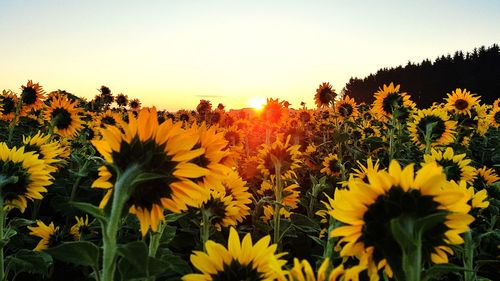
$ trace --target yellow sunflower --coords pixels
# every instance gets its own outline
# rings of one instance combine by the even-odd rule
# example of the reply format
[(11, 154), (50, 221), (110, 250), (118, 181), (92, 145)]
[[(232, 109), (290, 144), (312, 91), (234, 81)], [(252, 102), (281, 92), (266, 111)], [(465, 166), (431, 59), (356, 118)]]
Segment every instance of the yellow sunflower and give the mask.
[(237, 222), (241, 223), (244, 219), (244, 218), (250, 214), (250, 209), (249, 205), (253, 202), (251, 201), (252, 196), (248, 189), (247, 182), (240, 177), (236, 171), (231, 171), (224, 179), (222, 183), (224, 187), (225, 191), (225, 196), (230, 196), (232, 199), (232, 204), (237, 208), (237, 212), (233, 215), (232, 219)]
[(50, 140), (51, 135), (44, 135), (39, 131), (33, 136), (23, 136), (23, 142), (26, 153), (31, 151), (38, 154), (39, 158), (43, 160), (46, 163), (46, 167), (50, 173), (57, 171), (56, 164), (62, 161), (61, 156), (64, 152), (64, 148), (60, 146), (59, 142)]
[(89, 231), (89, 224), (88, 215), (86, 215), (85, 218), (81, 217), (75, 217), (76, 223), (71, 227), (70, 232), (70, 233), (73, 237), (75, 241), (79, 241), (81, 238), (81, 234), (84, 233), (88, 233)]
[(281, 122), (287, 119), (288, 115), (288, 109), (289, 108), (285, 107), (286, 101), (282, 100), (283, 101), (279, 101), (279, 99), (276, 99), (268, 98), (266, 103), (263, 108), (261, 112), (261, 117), (263, 121), (270, 125), (277, 125)]
[(46, 187), (52, 183), (47, 166), (43, 160), (38, 158), (39, 156), (31, 152), (25, 152), (23, 147), (18, 149), (14, 148), (10, 149), (3, 141), (0, 145), (0, 173), (5, 182), (1, 188), (1, 195), (4, 201), (3, 203), (6, 210), (10, 210), (17, 207), (23, 213), (27, 206), (27, 200), (43, 199), (42, 193), (47, 192)]
[(14, 117), (16, 110), (16, 109), (18, 102), (18, 98), (16, 94), (9, 90), (10, 91), (3, 90), (1, 95), (0, 98), (0, 120), (11, 121)]
[(438, 214), (445, 212), (442, 221), (422, 233), (422, 261), (431, 261), (435, 263), (448, 263), (448, 254), (454, 254), (451, 245), (457, 245), (465, 242), (459, 235), (468, 230), (468, 225), (475, 219), (467, 213), (471, 209), (467, 202), (469, 198), (468, 194), (458, 189), (452, 190), (445, 188), (446, 182), (446, 176), (436, 163), (425, 164), (415, 175), (413, 163), (402, 169), (398, 162), (394, 160), (390, 163), (388, 171), (368, 172), (368, 183), (354, 180), (349, 181), (349, 189), (337, 189), (332, 204), (333, 211), (329, 215), (346, 225), (334, 229), (331, 234), (334, 237), (341, 237), (338, 244), (342, 246), (340, 253), (342, 257), (357, 257), (361, 260), (368, 259), (368, 267), (381, 269), (382, 267), (391, 278), (394, 270), (398, 270), (396, 274), (402, 274), (395, 265), (402, 258), (402, 250), (391, 230), (391, 220), (402, 217), (416, 219)]
[(463, 192), (468, 194), (469, 199), (468, 203), (472, 208), (476, 208), (483, 209), (489, 207), (488, 195), (487, 190), (483, 189), (477, 192), (475, 190), (474, 186), (467, 187), (467, 183), (465, 181), (461, 181), (458, 183), (451, 181), (446, 184), (444, 188), (452, 191), (455, 190), (460, 190)]
[(83, 126), (80, 118), (79, 114), (82, 110), (78, 108), (75, 108), (77, 102), (72, 102), (65, 97), (61, 96), (58, 98), (53, 99), (50, 105), (45, 112), (45, 119), (50, 122), (53, 127), (55, 132), (60, 135), (64, 137), (74, 137)]
[(276, 165), (280, 165), (280, 169), (281, 173), (284, 177), (289, 178), (296, 177), (295, 170), (300, 167), (300, 156), (301, 154), (299, 150), (300, 145), (290, 145), (290, 136), (287, 136), (286, 140), (283, 144), (279, 137), (275, 142), (270, 145), (264, 144), (263, 145), (258, 154), (260, 164), (257, 167), (264, 176), (276, 175)]
[(367, 175), (370, 173), (375, 173), (381, 170), (379, 167), (380, 165), (378, 158), (375, 163), (374, 165), (371, 157), (367, 158), (366, 166), (362, 164), (359, 160), (355, 162), (357, 162), (359, 168), (353, 168), (352, 171), (351, 175), (355, 178), (360, 180), (368, 184), (368, 180)]
[(43, 100), (45, 95), (45, 91), (43, 89), (38, 83), (33, 83), (32, 80), (29, 80), (26, 86), (21, 86), (22, 91), (21, 95), (22, 105), (22, 111), (26, 113), (32, 109), (35, 110), (41, 109), (43, 105)]
[(359, 113), (358, 110), (355, 100), (346, 95), (340, 100), (335, 103), (335, 110), (342, 121), (343, 120), (352, 119), (357, 117)]
[(331, 266), (329, 259), (327, 258), (323, 261), (318, 270), (316, 275), (314, 274), (314, 270), (306, 259), (300, 261), (296, 258), (294, 258), (293, 267), (289, 271), (287, 275), (287, 280), (292, 281), (325, 281), (330, 280), (334, 281), (336, 278), (330, 274), (334, 273), (332, 271), (328, 275), (328, 270)]
[(320, 172), (333, 177), (338, 177), (341, 175), (343, 167), (338, 158), (337, 154), (334, 154), (330, 153), (324, 158), (323, 163), (323, 167), (320, 171)]
[(323, 82), (318, 88), (314, 97), (315, 102), (318, 108), (324, 107), (328, 107), (334, 100), (337, 94), (336, 94), (334, 89), (332, 89), (332, 87), (329, 82)]
[(269, 235), (262, 238), (253, 245), (250, 233), (247, 233), (241, 242), (237, 232), (233, 227), (230, 230), (227, 249), (224, 245), (209, 240), (205, 244), (206, 252), (194, 251), (190, 258), (192, 265), (200, 272), (185, 275), (181, 279), (185, 281), (235, 280), (285, 280), (285, 272), (283, 268), (287, 261), (280, 258), (286, 253), (276, 254), (277, 244), (269, 245), (271, 239)]
[(446, 109), (451, 112), (461, 115), (471, 115), (471, 110), (475, 105), (479, 103), (479, 98), (465, 89), (458, 88), (450, 94), (447, 94), (448, 98), (445, 98), (446, 102)]
[(448, 180), (452, 180), (458, 182), (463, 180), (470, 184), (471, 184), (476, 176), (476, 169), (472, 166), (470, 166), (471, 160), (466, 158), (466, 154), (461, 154), (455, 155), (452, 147), (447, 147), (444, 153), (439, 150), (431, 149), (431, 154), (424, 154), (424, 163), (435, 162), (442, 167), (445, 173)]
[(116, 179), (116, 171), (124, 172), (131, 164), (139, 165), (141, 172), (158, 175), (159, 177), (142, 181), (134, 187), (127, 204), (130, 213), (135, 214), (140, 221), (141, 231), (143, 237), (150, 228), (155, 232), (160, 221), (164, 221), (163, 208), (176, 213), (187, 210), (187, 206), (195, 207), (208, 198), (210, 192), (194, 183), (191, 179), (196, 179), (207, 175), (211, 172), (189, 161), (204, 154), (205, 148), (193, 148), (199, 140), (199, 134), (183, 130), (180, 123), (173, 124), (170, 119), (159, 125), (155, 108), (141, 110), (137, 119), (131, 111), (128, 118), (129, 122), (119, 121), (121, 130), (114, 126), (108, 126), (100, 131), (104, 139), (91, 141), (112, 169), (105, 167), (99, 168), (99, 177), (91, 187), (107, 189), (107, 192), (99, 206), (104, 208), (113, 195), (113, 185)]
[(473, 184), (473, 186), (479, 189), (483, 189), (481, 188), (485, 186), (490, 186), (494, 184), (496, 182), (500, 180), (500, 178), (496, 173), (494, 169), (483, 166), (483, 167), (476, 170), (477, 174), (477, 177)]
[(99, 114), (96, 121), (97, 125), (101, 128), (105, 128), (107, 125), (116, 126), (118, 127), (119, 122), (122, 118), (120, 114), (116, 112), (110, 111), (112, 110), (108, 110), (104, 112)]
[(500, 126), (500, 107), (496, 107), (490, 112), (488, 120), (490, 125), (496, 128), (499, 128)]
[(196, 121), (196, 119), (189, 111), (182, 109), (175, 113), (175, 120), (181, 122), (185, 123), (185, 124), (190, 126), (192, 123)]
[(370, 122), (366, 121), (362, 121), (357, 127), (356, 130), (360, 133), (361, 137), (361, 140), (372, 137), (379, 137), (382, 135), (378, 126), (374, 125)]
[(224, 135), (224, 139), (226, 140), (228, 144), (228, 148), (232, 151), (236, 153), (244, 153), (245, 136), (242, 130), (239, 129), (234, 125), (227, 128), (223, 128), (222, 131)]
[(500, 108), (500, 98), (496, 99), (493, 103), (493, 107), (494, 109), (499, 108)]
[(68, 241), (73, 241), (72, 236), (66, 231), (65, 231), (58, 226), (56, 227), (52, 221), (48, 226), (40, 220), (36, 221), (37, 226), (33, 227), (29, 226), (27, 227), (30, 231), (30, 235), (42, 238), (37, 245), (32, 251), (40, 251), (57, 246), (63, 242)]
[(425, 149), (428, 140), (430, 147), (442, 145), (443, 146), (453, 143), (456, 133), (454, 129), (458, 122), (450, 120), (450, 119), (446, 111), (438, 109), (425, 109), (423, 110), (418, 110), (416, 115), (414, 116), (413, 121), (408, 124), (408, 128), (412, 141), (421, 149)]
[(399, 92), (400, 85), (395, 85), (391, 82), (388, 86), (384, 84), (383, 88), (379, 88), (378, 92), (374, 93), (375, 100), (373, 104), (373, 110), (382, 120), (386, 118), (391, 118), (394, 111), (397, 110), (403, 115), (399, 117), (406, 117), (415, 106), (415, 104), (411, 101), (410, 96), (404, 92)]

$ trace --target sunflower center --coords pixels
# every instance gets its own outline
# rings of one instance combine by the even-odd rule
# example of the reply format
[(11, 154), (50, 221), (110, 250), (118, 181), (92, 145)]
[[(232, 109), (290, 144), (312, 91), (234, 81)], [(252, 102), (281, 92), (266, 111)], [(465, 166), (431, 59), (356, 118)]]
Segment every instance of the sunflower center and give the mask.
[(24, 146), (25, 148), (25, 152), (34, 152), (38, 154), (39, 154), (39, 159), (44, 159), (44, 156), (41, 150), (41, 147), (40, 147), (36, 145), (29, 144)]
[(101, 123), (103, 124), (105, 124), (100, 126), (103, 127), (105, 126), (103, 125), (114, 125), (112, 126), (116, 125), (116, 121), (113, 117), (109, 116), (106, 116), (101, 119)]
[(2, 102), (2, 113), (3, 115), (7, 115), (13, 112), (14, 112), (15, 107), (15, 103), (14, 99), (9, 97), (5, 97)]
[(455, 108), (459, 110), (463, 110), (467, 108), (469, 104), (466, 100), (462, 99), (457, 99), (454, 104)]
[(4, 201), (11, 201), (21, 196), (25, 196), (29, 192), (29, 188), (28, 186), (31, 182), (29, 172), (23, 169), (21, 163), (14, 163), (10, 161), (8, 162), (4, 162), (1, 170), (1, 174), (11, 176), (17, 176), (18, 178), (17, 182), (13, 183), (9, 183), (4, 186), (0, 191)]
[(180, 115), (179, 120), (184, 121), (188, 121), (189, 119), (189, 115), (185, 113), (184, 113)]
[(375, 133), (375, 131), (371, 128), (369, 127), (365, 127), (367, 128), (363, 128), (363, 133), (364, 131), (365, 135), (369, 137), (370, 136), (374, 135)]
[(123, 106), (127, 104), (127, 98), (125, 96), (121, 95), (119, 95), (116, 99), (116, 101), (118, 105)]
[(445, 173), (448, 181), (453, 180), (456, 182), (459, 182), (461, 178), (461, 174), (462, 172), (460, 166), (456, 163), (451, 160), (447, 159), (443, 159), (437, 162), (442, 166)]
[(59, 129), (66, 129), (71, 126), (72, 120), (71, 115), (66, 109), (62, 108), (57, 108), (52, 111), (51, 116), (52, 120), (56, 123), (53, 124)]
[(112, 151), (113, 163), (123, 170), (132, 162), (140, 164), (143, 171), (154, 174), (164, 175), (164, 177), (143, 181), (135, 187), (127, 203), (128, 206), (134, 205), (140, 207), (151, 210), (154, 203), (161, 206), (161, 198), (169, 198), (172, 192), (169, 185), (176, 180), (172, 174), (176, 166), (176, 162), (171, 161), (171, 158), (164, 152), (164, 145), (159, 145), (153, 140), (140, 141), (136, 136), (129, 144), (125, 141), (121, 142), (119, 152)]
[(27, 87), (23, 89), (21, 96), (23, 104), (28, 105), (34, 104), (36, 102), (37, 98), (37, 90), (32, 87)]
[(398, 93), (390, 93), (384, 98), (383, 103), (383, 108), (384, 112), (389, 113), (393, 112), (396, 108), (397, 109), (401, 108), (403, 104), (403, 100), (402, 96)]
[(133, 100), (130, 104), (131, 108), (138, 108), (139, 106), (138, 102), (134, 101)]
[(500, 111), (497, 111), (494, 116), (494, 119), (495, 123), (500, 124)]
[(363, 118), (368, 121), (370, 121), (372, 119), (372, 115), (368, 112), (367, 112), (363, 114)]
[(329, 168), (331, 172), (335, 174), (340, 173), (341, 169), (340, 164), (339, 166), (339, 161), (336, 159), (331, 159), (329, 162)]
[[(375, 202), (369, 206), (363, 217), (365, 223), (362, 230), (362, 234), (359, 240), (365, 242), (365, 247), (374, 246), (374, 258), (377, 262), (389, 255), (393, 257), (400, 257), (402, 253), (401, 248), (393, 236), (391, 230), (390, 223), (392, 219), (402, 216), (406, 216), (416, 218), (422, 218), (438, 212), (438, 203), (434, 201), (432, 196), (425, 196), (421, 194), (419, 190), (411, 189), (407, 192), (398, 186), (393, 186), (387, 193), (378, 197)], [(429, 257), (435, 246), (440, 246), (443, 242), (444, 234), (448, 229), (443, 222), (436, 226), (431, 230), (424, 233), (422, 239), (422, 256)]]
[(417, 126), (420, 133), (418, 135), (420, 142), (424, 144), (426, 143), (425, 137), (427, 137), (425, 135), (427, 131), (427, 127), (434, 123), (435, 124), (430, 132), (430, 136), (429, 137), (431, 142), (434, 142), (440, 139), (445, 131), (446, 131), (446, 127), (445, 122), (440, 117), (432, 115), (428, 115), (428, 116), (423, 117), (420, 121)]
[(211, 275), (213, 281), (256, 281), (263, 280), (264, 278), (263, 274), (257, 271), (253, 266), (251, 262), (247, 265), (242, 265), (236, 260), (232, 260), (230, 264), (224, 264), (223, 270)]
[(319, 97), (319, 101), (320, 99), (321, 104), (328, 104), (331, 102), (332, 98), (332, 90), (328, 87), (324, 87), (324, 88), (320, 90)]
[(55, 233), (51, 234), (49, 238), (48, 239), (48, 243), (47, 247), (50, 248), (57, 246), (63, 242), (67, 241), (71, 241), (75, 239), (68, 233), (66, 231), (56, 230)]
[(339, 113), (342, 117), (346, 118), (351, 116), (353, 112), (353, 108), (351, 104), (343, 103), (345, 104), (340, 105), (339, 108)]

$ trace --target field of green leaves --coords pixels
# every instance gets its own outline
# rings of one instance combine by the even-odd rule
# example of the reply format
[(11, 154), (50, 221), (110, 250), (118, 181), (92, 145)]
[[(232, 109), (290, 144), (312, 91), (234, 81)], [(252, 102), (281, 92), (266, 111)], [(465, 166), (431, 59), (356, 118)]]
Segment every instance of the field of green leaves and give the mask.
[(209, 100), (201, 100), (196, 108), (172, 112), (141, 106), (141, 102), (102, 86), (95, 98), (89, 101), (61, 90), (50, 92), (30, 80), (17, 91), (3, 90), (0, 102), (0, 280), (92, 280), (103, 281), (126, 280), (291, 280), (391, 280), (408, 281), (431, 280), (500, 280), (500, 228), (498, 223), (500, 203), (500, 98), (492, 104), (482, 103), (480, 95), (458, 88), (443, 95), (442, 102), (421, 109), (401, 85), (382, 85), (374, 95), (373, 104), (358, 103), (351, 97), (337, 95), (329, 83), (322, 83), (315, 92), (315, 108), (291, 108), (287, 101), (270, 98), (262, 109), (227, 110), (222, 103), (215, 107)]

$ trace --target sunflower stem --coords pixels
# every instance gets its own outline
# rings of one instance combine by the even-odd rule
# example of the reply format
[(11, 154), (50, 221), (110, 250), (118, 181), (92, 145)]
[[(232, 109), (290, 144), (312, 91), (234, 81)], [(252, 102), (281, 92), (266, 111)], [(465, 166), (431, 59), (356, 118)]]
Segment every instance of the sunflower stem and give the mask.
[(131, 165), (123, 174), (119, 174), (113, 190), (113, 197), (110, 215), (109, 214), (108, 221), (103, 230), (103, 275), (102, 281), (114, 281), (114, 276), (116, 268), (117, 236), (118, 229), (121, 219), (123, 209), (130, 196), (130, 189), (133, 188), (134, 180), (140, 171), (139, 167), (136, 165)]
[(474, 243), (472, 239), (471, 231), (470, 230), (464, 233), (464, 268), (466, 269), (464, 273), (465, 277), (464, 280), (467, 281), (471, 281), (476, 280), (476, 278), (473, 266), (474, 252), (474, 247), (475, 247)]
[(202, 207), (201, 209), (202, 219), (200, 231), (200, 240), (201, 242), (203, 247), (203, 251), (207, 251), (205, 245), (209, 238), (210, 234), (210, 211)]
[(6, 243), (5, 244), (4, 238), (4, 234), (5, 218), (6, 214), (4, 211), (4, 201), (2, 195), (3, 192), (1, 192), (3, 189), (7, 184), (16, 183), (18, 182), (18, 178), (19, 177), (15, 176), (6, 177), (2, 175), (1, 177), (0, 175), (0, 281), (2, 281), (6, 279), (5, 273), (4, 262), (4, 253), (3, 249)]
[(70, 198), (70, 202), (73, 202), (76, 196), (76, 192), (79, 186), (80, 182), (83, 177), (81, 175), (87, 168), (88, 165), (90, 161), (87, 159), (83, 165), (80, 168), (78, 172), (78, 176), (74, 183), (73, 184), (71, 193)]
[(150, 238), (148, 251), (150, 257), (155, 257), (159, 246), (160, 244), (161, 238), (166, 227), (167, 226), (166, 222), (164, 222), (160, 221), (158, 229), (159, 230), (155, 233), (150, 232)]
[(19, 99), (14, 115), (14, 116), (9, 125), (8, 139), (7, 142), (9, 144), (11, 143), (15, 126), (17, 122), (17, 118), (18, 118), (21, 111), (22, 105), (22, 99)]
[(279, 251), (281, 250), (280, 235), (280, 212), (282, 205), (282, 193), (283, 185), (282, 187), (281, 168), (281, 162), (276, 159), (274, 160), (276, 180), (275, 197), (274, 213), (273, 220), (274, 228), (273, 237), (273, 241), (277, 246), (277, 250)]
[(334, 230), (336, 224), (336, 220), (332, 217), (330, 215), (328, 221), (329, 223), (326, 235), (327, 239), (323, 254), (324, 259), (328, 258), (333, 261), (333, 252), (334, 244), (336, 239), (334, 237), (330, 237), (330, 233)]

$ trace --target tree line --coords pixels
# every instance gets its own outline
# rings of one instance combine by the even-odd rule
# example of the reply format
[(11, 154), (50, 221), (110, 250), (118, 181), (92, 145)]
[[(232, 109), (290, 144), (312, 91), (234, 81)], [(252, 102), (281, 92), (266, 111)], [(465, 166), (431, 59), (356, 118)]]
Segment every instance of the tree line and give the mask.
[(382, 68), (375, 73), (363, 78), (352, 77), (342, 90), (344, 94), (348, 95), (358, 101), (369, 103), (373, 102), (373, 95), (381, 85), (393, 82), (401, 85), (401, 91), (410, 94), (412, 98), (421, 108), (430, 106), (433, 102), (441, 102), (443, 98), (457, 88), (465, 88), (473, 93), (480, 95), (482, 103), (491, 103), (500, 96), (500, 49), (498, 44), (494, 44), (490, 47), (481, 46), (470, 52), (457, 51), (453, 54), (443, 55), (433, 61), (426, 59), (419, 63), (408, 62), (405, 66)]

